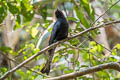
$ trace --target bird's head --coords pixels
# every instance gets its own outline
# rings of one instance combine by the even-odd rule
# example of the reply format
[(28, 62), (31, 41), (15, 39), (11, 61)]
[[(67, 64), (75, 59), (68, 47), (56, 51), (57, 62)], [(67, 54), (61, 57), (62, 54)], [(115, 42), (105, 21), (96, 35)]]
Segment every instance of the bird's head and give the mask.
[(62, 10), (61, 12), (58, 8), (55, 12), (55, 15), (57, 19), (60, 18), (64, 18), (64, 14), (62, 12)]

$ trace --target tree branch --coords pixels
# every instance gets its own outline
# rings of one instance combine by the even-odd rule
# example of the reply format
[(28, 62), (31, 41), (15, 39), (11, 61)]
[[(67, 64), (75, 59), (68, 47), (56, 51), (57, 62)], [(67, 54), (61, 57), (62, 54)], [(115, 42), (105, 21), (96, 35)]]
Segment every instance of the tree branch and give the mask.
[[(22, 67), (26, 68), (26, 69), (39, 75), (41, 75), (45, 77), (49, 77), (48, 78), (50, 77), (39, 72), (35, 71), (29, 68), (31, 67), (24, 65)], [(20, 63), (10, 58), (6, 55), (4, 55), (6, 54), (0, 51), (0, 55), (1, 54), (6, 58), (11, 61), (17, 64), (18, 64)]]
[(103, 64), (89, 68), (82, 71), (75, 72), (68, 74), (67, 74), (60, 76), (46, 79), (43, 80), (66, 80), (71, 79), (82, 76), (87, 74), (96, 72), (106, 69), (112, 69), (116, 70), (120, 72), (120, 62), (113, 62), (109, 63)]
[(104, 15), (109, 11), (110, 11), (110, 9), (116, 5), (116, 4), (120, 2), (120, 0), (119, 0), (112, 5), (101, 15), (92, 23), (92, 26)]
[(56, 46), (59, 44), (69, 40), (73, 39), (82, 35), (86, 33), (94, 30), (102, 27), (107, 27), (105, 25), (115, 24), (116, 23), (120, 23), (120, 20), (116, 20), (118, 21), (113, 21), (107, 22), (103, 24), (99, 25), (95, 27), (91, 27), (83, 31), (78, 34), (67, 38), (61, 41), (55, 42), (57, 43), (52, 44), (49, 46), (48, 46), (37, 53), (27, 59), (12, 69), (8, 71), (3, 75), (0, 77), (0, 80), (3, 80), (8, 77), (9, 74), (14, 72), (19, 69), (27, 63), (29, 62), (41, 54)]

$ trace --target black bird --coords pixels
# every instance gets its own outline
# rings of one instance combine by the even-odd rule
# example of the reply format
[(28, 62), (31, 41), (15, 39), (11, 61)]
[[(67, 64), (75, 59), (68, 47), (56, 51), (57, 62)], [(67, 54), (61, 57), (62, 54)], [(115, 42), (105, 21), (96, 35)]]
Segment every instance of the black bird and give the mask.
[[(57, 20), (54, 25), (52, 31), (51, 36), (49, 41), (49, 45), (50, 45), (56, 42), (64, 39), (67, 38), (68, 34), (68, 27), (69, 29), (68, 23), (63, 13), (62, 14), (62, 10), (61, 12), (58, 8), (55, 12), (55, 16)], [(46, 73), (48, 75), (50, 71), (50, 68), (52, 60), (54, 54), (54, 50), (56, 49), (51, 49), (47, 52), (49, 52), (48, 55), (48, 59), (45, 65), (42, 69), (41, 71), (42, 73)]]

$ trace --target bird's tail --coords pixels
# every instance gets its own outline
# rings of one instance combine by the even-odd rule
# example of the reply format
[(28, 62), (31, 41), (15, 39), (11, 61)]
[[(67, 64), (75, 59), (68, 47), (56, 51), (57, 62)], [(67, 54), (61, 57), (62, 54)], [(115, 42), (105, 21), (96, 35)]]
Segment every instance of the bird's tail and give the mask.
[(42, 73), (46, 73), (48, 75), (50, 71), (51, 64), (54, 53), (54, 49), (51, 49), (47, 52), (49, 52), (48, 55), (49, 53), (48, 59), (45, 65), (41, 70)]

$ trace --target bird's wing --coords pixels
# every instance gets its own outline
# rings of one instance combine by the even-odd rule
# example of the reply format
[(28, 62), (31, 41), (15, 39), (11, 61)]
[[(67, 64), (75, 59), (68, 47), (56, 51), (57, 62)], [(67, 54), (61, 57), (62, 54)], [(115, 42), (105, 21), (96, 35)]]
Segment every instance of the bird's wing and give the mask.
[(60, 21), (58, 21), (54, 24), (51, 35), (49, 42), (49, 45), (53, 43), (54, 43), (56, 36), (57, 33), (59, 28), (60, 28)]

